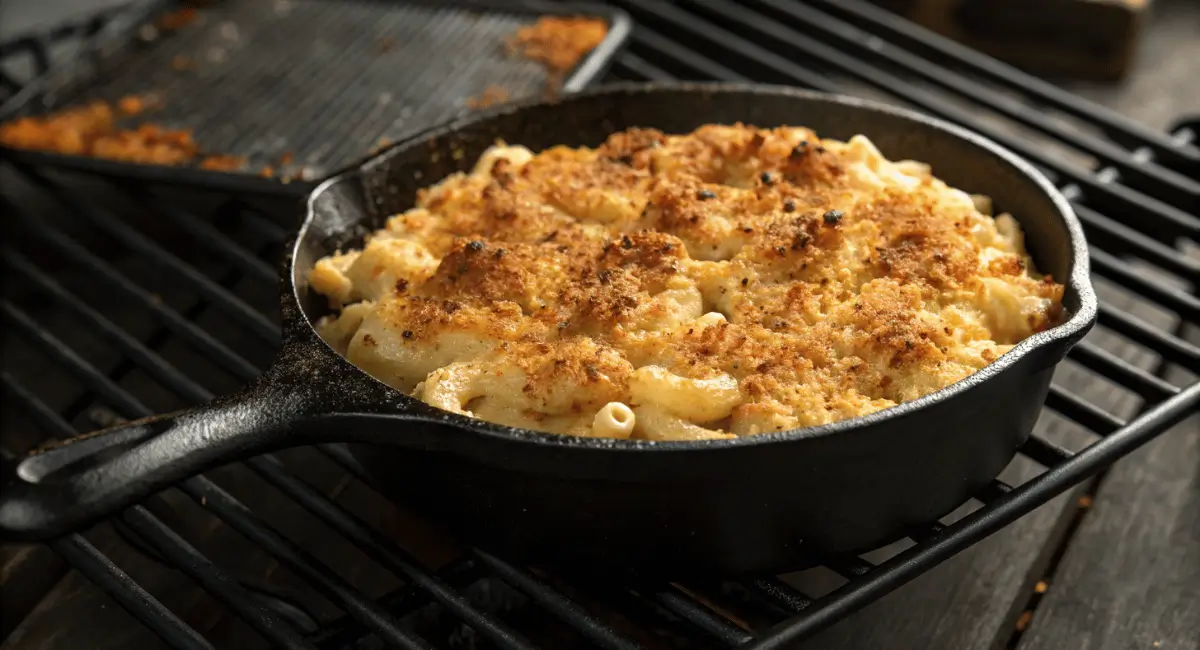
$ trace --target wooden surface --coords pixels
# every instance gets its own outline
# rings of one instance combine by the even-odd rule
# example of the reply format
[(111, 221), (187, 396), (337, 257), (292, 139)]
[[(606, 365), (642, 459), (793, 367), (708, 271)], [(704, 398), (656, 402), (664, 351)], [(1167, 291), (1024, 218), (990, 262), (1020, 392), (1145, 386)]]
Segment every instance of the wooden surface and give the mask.
[(1102, 483), (1093, 507), (1074, 536), (1045, 599), (1036, 610), (1030, 626), (1019, 646), (1021, 650), (1061, 650), (1075, 648), (1094, 650), (1153, 648), (1164, 650), (1194, 650), (1200, 646), (1200, 416), (1196, 416), (1116, 466)]

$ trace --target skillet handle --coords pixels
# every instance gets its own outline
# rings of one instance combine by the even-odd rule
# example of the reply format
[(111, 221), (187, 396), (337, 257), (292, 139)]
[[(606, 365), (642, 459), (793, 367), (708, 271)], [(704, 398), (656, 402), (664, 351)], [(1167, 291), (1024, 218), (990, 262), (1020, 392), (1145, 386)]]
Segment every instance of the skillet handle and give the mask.
[(294, 403), (272, 404), (270, 409), (263, 408), (256, 387), (196, 408), (141, 419), (59, 442), (5, 468), (3, 490), (0, 494), (0, 538), (16, 540), (41, 540), (79, 529), (142, 500), (168, 486), (229, 459), (280, 442), (287, 432), (289, 416), (296, 416)]
[[(310, 364), (306, 369), (287, 361), (286, 349), (282, 360), (244, 390), (192, 409), (145, 418), (66, 440), (4, 467), (0, 485), (0, 539), (42, 540), (78, 530), (137, 503), (167, 487), (213, 467), (275, 449), (317, 442), (335, 442), (354, 436), (346, 427), (327, 426), (324, 416), (356, 409), (398, 411), (388, 388), (352, 370), (339, 378), (338, 369), (327, 363)], [(327, 380), (343, 379), (353, 382), (343, 390), (329, 391)]]

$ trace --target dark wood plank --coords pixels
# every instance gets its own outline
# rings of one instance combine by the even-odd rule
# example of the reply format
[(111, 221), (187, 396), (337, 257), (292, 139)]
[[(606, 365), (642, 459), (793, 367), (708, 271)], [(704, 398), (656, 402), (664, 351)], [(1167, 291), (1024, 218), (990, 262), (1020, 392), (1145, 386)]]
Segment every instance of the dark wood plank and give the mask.
[(1158, 648), (1162, 650), (1193, 650), (1200, 646), (1200, 415), (1190, 419), (1114, 467), (1101, 486), (1092, 507), (1070, 545), (1044, 600), (1034, 612), (1034, 617), (1019, 646), (1021, 650), (1097, 650), (1139, 648)]

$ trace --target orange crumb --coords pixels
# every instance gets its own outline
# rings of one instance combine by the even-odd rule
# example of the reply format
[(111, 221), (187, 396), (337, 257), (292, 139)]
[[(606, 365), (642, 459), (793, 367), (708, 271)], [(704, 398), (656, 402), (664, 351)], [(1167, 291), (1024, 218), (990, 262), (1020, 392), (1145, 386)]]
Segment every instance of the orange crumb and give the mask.
[(1091, 507), (1093, 503), (1092, 497), (1087, 495), (1079, 497), (1078, 503), (1078, 507), (1086, 509)]
[(117, 104), (118, 108), (123, 115), (132, 116), (142, 113), (148, 107), (143, 98), (135, 95), (130, 95), (121, 98)]
[(508, 90), (501, 86), (495, 85), (488, 85), (480, 95), (468, 98), (465, 102), (466, 106), (474, 110), (485, 109), (506, 102), (510, 98), (510, 94)]
[(202, 169), (216, 171), (236, 171), (244, 167), (246, 163), (246, 159), (241, 156), (226, 154), (218, 154), (205, 157), (198, 166)]
[(608, 27), (604, 20), (595, 18), (542, 16), (534, 25), (522, 27), (507, 40), (509, 48), (527, 58), (544, 64), (552, 71), (565, 71), (572, 68), (589, 52), (604, 40)]
[(1028, 626), (1032, 620), (1033, 616), (1033, 611), (1024, 611), (1016, 622), (1016, 631), (1024, 631)]
[(263, 167), (259, 172), (259, 175), (264, 178), (273, 178), (275, 173), (274, 168), (268, 165)]
[(197, 16), (195, 9), (186, 7), (178, 10), (169, 12), (161, 16), (158, 21), (159, 28), (165, 31), (175, 31), (195, 22)]
[(1048, 588), (1048, 584), (1044, 581), (1040, 581), (1036, 584), (1034, 589), (1035, 593), (1042, 594), (1046, 592)]
[(368, 154), (373, 154), (383, 150), (392, 144), (391, 139), (385, 136), (379, 138), (374, 146), (369, 150)]
[(21, 118), (0, 125), (0, 143), (7, 147), (58, 152), (69, 155), (88, 155), (91, 141), (114, 130), (115, 117), (110, 106), (103, 102), (97, 101), (85, 105), (69, 108), (47, 116)]
[(291, 164), (294, 160), (294, 153), (290, 152), (286, 152), (280, 156), (278, 164), (281, 166), (286, 166)]

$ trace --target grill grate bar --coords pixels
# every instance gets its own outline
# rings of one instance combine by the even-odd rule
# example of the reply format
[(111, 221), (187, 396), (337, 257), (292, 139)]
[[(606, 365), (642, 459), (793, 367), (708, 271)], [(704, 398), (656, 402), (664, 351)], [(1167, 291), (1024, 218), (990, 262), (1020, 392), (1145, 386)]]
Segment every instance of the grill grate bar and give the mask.
[(1026, 442), (1020, 447), (1018, 451), (1048, 469), (1054, 468), (1071, 459), (1074, 454), (1068, 450), (1037, 435), (1030, 435)]
[(227, 605), (235, 614), (276, 647), (292, 650), (316, 650), (303, 636), (280, 618), (278, 614), (263, 605), (250, 593), (216, 566), (181, 537), (154, 517), (140, 505), (122, 513), (121, 518), (134, 532), (142, 537), (170, 562), (203, 588)]
[(432, 596), (435, 600), (501, 648), (519, 649), (530, 647), (530, 642), (514, 631), (501, 626), (494, 618), (471, 607), (466, 599), (455, 593), (452, 587), (420, 567), (414, 559), (364, 522), (336, 505), (304, 482), (291, 476), (277, 458), (261, 457), (250, 460), (249, 464), (265, 479), (348, 539), (378, 562), (399, 575), (404, 575)]
[[(1141, 229), (1169, 232), (1174, 236), (1200, 237), (1200, 219), (1157, 198), (1098, 178), (1095, 173), (1061, 161), (1031, 144), (1010, 135), (977, 118), (975, 112), (951, 105), (941, 96), (915, 87), (912, 83), (818, 41), (795, 30), (751, 12), (733, 9), (723, 4), (701, 3), (695, 8), (716, 13), (723, 22), (746, 25), (758, 35), (765, 35), (809, 59), (821, 61), (938, 116), (963, 125), (1001, 144), (1048, 171), (1062, 182), (1074, 183), (1088, 199), (1106, 207), (1116, 215), (1131, 219)], [(703, 21), (699, 21), (701, 25), (709, 25), (708, 38), (725, 49), (743, 55), (788, 75), (790, 79), (817, 89), (830, 90), (829, 81), (813, 83), (813, 73), (792, 64), (776, 53)], [(658, 12), (667, 6), (654, 3), (645, 7), (647, 12)]]
[(1115, 416), (1075, 394), (1067, 391), (1056, 385), (1051, 385), (1046, 402), (1046, 406), (1075, 422), (1084, 426), (1102, 436), (1109, 435), (1123, 427), (1126, 423)]
[(278, 274), (274, 268), (222, 233), (202, 220), (162, 198), (133, 184), (124, 184), (123, 189), (135, 201), (152, 207), (156, 214), (163, 216), (175, 226), (193, 237), (202, 245), (214, 253), (220, 256), (243, 273), (260, 281), (272, 284), (278, 283)]
[[(368, 633), (358, 622), (346, 615), (334, 622), (324, 626), (311, 637), (312, 642), (320, 648), (331, 650), (342, 650), (353, 647)], [(427, 592), (413, 585), (404, 585), (378, 599), (387, 611), (406, 613), (413, 612), (431, 602)], [(484, 576), (470, 557), (452, 562), (436, 572), (440, 579), (458, 589), (462, 589), (477, 582)]]
[[(274, 556), (358, 620), (396, 647), (415, 649), (430, 647), (426, 642), (401, 629), (398, 623), (375, 603), (358, 592), (334, 572), (287, 539), (208, 479), (198, 476), (179, 484), (180, 489), (203, 507), (207, 508), (227, 524)], [(150, 410), (52, 335), (40, 330), (28, 316), (6, 301), (0, 304), (4, 317), (58, 361), (83, 378), (87, 386), (128, 416), (143, 417), (152, 414)], [(170, 532), (156, 529), (146, 522), (128, 521), (136, 529), (149, 526), (151, 535), (161, 539)], [(134, 347), (149, 355), (150, 351), (134, 341)], [(162, 367), (170, 368), (164, 361)], [(159, 549), (166, 554), (168, 549)]]
[[(582, 633), (597, 646), (614, 650), (637, 650), (638, 646), (610, 629), (586, 612), (569, 598), (555, 589), (515, 566), (479, 549), (471, 549), (471, 555), (478, 563), (487, 567), (507, 582), (543, 606), (550, 612)], [(373, 478), (369, 476), (344, 445), (318, 445), (320, 451), (340, 465), (367, 486), (379, 491)]]
[(780, 608), (788, 612), (795, 613), (803, 612), (813, 604), (814, 600), (778, 578), (771, 576), (750, 581), (747, 586), (752, 593)]
[(510, 585), (518, 589), (551, 613), (580, 632), (596, 646), (610, 650), (638, 650), (639, 646), (588, 614), (585, 610), (561, 593), (528, 573), (484, 551), (476, 549), (472, 553), (473, 557)]
[(125, 223), (75, 197), (73, 193), (64, 190), (37, 173), (25, 168), (25, 176), (49, 193), (58, 198), (75, 213), (83, 217), (98, 228), (118, 239), (133, 251), (172, 273), (190, 285), (202, 296), (243, 326), (266, 342), (274, 345), (280, 342), (280, 334), (278, 328), (260, 313), (249, 306), (225, 288), (220, 286)]
[(650, 63), (641, 57), (631, 53), (624, 53), (615, 61), (614, 72), (623, 78), (630, 80), (663, 81), (672, 81), (674, 77), (655, 65)]
[[(113, 563), (80, 534), (70, 534), (48, 542), (51, 548), (153, 632), (162, 640), (178, 650), (211, 650), (213, 646)], [(17, 401), (39, 426), (60, 438), (67, 438), (78, 434), (74, 428), (56, 412), (48, 407), (32, 393), (19, 384), (9, 373), (0, 370), (0, 386)]]
[(50, 542), (50, 547), (159, 637), (172, 647), (182, 650), (211, 650), (213, 646), (160, 602), (140, 587), (136, 582), (81, 536), (73, 534)]
[(390, 646), (414, 650), (432, 647), (428, 642), (401, 627), (400, 622), (377, 603), (360, 592), (326, 565), (286, 538), (215, 484), (198, 476), (180, 485), (182, 490), (248, 539), (271, 554), (358, 621), (369, 628)]
[(1075, 202), (1071, 205), (1084, 226), (1093, 250), (1099, 247), (1116, 254), (1133, 254), (1167, 271), (1188, 279), (1194, 283), (1200, 283), (1200, 262), (1187, 257), (1177, 249), (1144, 234), (1137, 229), (1109, 218), (1084, 205)]
[(756, 636), (732, 623), (724, 617), (716, 614), (712, 610), (689, 595), (685, 596), (673, 588), (658, 590), (646, 595), (651, 602), (729, 646), (742, 646), (752, 641)]
[(1153, 350), (1163, 356), (1165, 360), (1187, 367), (1200, 367), (1200, 348), (1166, 332), (1139, 318), (1101, 303), (1098, 315), (1099, 324)]
[(962, 551), (1055, 497), (1117, 459), (1145, 443), (1194, 412), (1200, 401), (1200, 382), (1173, 397), (1147, 410), (1116, 435), (1098, 441), (1078, 453), (1071, 462), (1018, 487), (1003, 490), (983, 508), (973, 512), (946, 528), (945, 532), (932, 542), (907, 549), (880, 564), (876, 571), (861, 579), (852, 581), (824, 597), (800, 614), (768, 630), (757, 643), (748, 646), (745, 650), (780, 650), (787, 648), (910, 581), (929, 567), (937, 564)]
[(0, 252), (0, 256), (9, 267), (28, 278), (48, 295), (79, 317), (96, 327), (96, 332), (105, 338), (138, 365), (150, 369), (151, 374), (174, 392), (198, 401), (206, 401), (212, 397), (199, 385), (183, 374), (176, 371), (158, 356), (148, 350), (139, 341), (117, 326), (100, 313), (72, 294), (35, 266), (24, 256), (6, 247)]
[[(206, 557), (160, 522), (142, 506), (136, 506), (122, 514), (122, 520), (153, 545), (161, 555), (191, 578), (205, 590), (227, 606), (254, 629), (278, 647), (293, 650), (313, 649), (298, 633), (261, 604), (247, 591), (213, 565)], [(147, 594), (142, 599), (139, 586), (135, 592), (123, 591), (117, 600), (123, 604), (126, 599), (137, 598), (136, 608), (130, 611), (164, 639), (178, 647), (209, 647), (205, 641), (203, 645), (183, 645), (197, 633), (188, 626), (180, 636), (170, 620), (160, 620), (155, 609), (163, 606)], [(35, 420), (56, 438), (64, 439), (78, 434), (74, 429), (7, 374), (3, 372), (3, 383), (18, 404), (34, 416)], [(116, 589), (117, 585), (102, 577), (98, 584)], [(69, 541), (76, 535), (54, 541), (55, 545)], [(104, 571), (120, 571), (110, 562), (105, 563), (112, 568)], [(74, 355), (68, 348), (65, 354)]]
[(1068, 357), (1091, 369), (1136, 392), (1144, 398), (1156, 402), (1167, 398), (1180, 392), (1179, 388), (1145, 370), (1137, 367), (1088, 341), (1081, 341), (1068, 353)]
[(638, 3), (631, 0), (616, 0), (623, 8), (660, 24), (666, 23), (674, 27), (682, 27), (703, 39), (718, 41), (723, 48), (737, 55), (764, 66), (810, 88), (832, 91), (836, 88), (829, 79), (809, 69), (797, 65), (782, 56), (736, 36), (723, 28), (695, 16), (673, 5), (666, 3)]
[(1080, 132), (1069, 131), (1058, 122), (1047, 120), (1042, 112), (1011, 97), (991, 90), (945, 67), (937, 65), (830, 15), (791, 0), (758, 0), (780, 13), (833, 36), (859, 54), (892, 64), (968, 99), (974, 99), (1015, 121), (1066, 143), (1113, 166), (1128, 180), (1144, 191), (1166, 198), (1174, 205), (1185, 206), (1200, 200), (1200, 183), (1174, 171), (1139, 158), (1133, 153), (1109, 141)]
[(688, 79), (712, 79), (730, 82), (749, 82), (750, 78), (706, 57), (643, 25), (639, 25), (631, 39), (636, 48), (650, 50), (646, 58), (662, 62), (665, 59), (673, 60), (684, 65), (689, 69), (700, 73), (699, 75), (683, 74), (679, 78)]
[[(185, 341), (203, 351), (210, 359), (235, 376), (247, 380), (257, 377), (259, 373), (258, 369), (208, 333), (173, 310), (164, 306), (145, 290), (77, 243), (42, 223), (34, 217), (17, 208), (8, 212), (17, 217), (28, 229), (55, 248), (67, 258), (83, 266), (138, 303), (139, 307), (154, 315), (156, 319)], [(1, 198), (0, 203), (12, 206)]]
[(1093, 271), (1175, 312), (1186, 320), (1193, 321), (1200, 321), (1200, 298), (1179, 289), (1172, 290), (1170, 286), (1136, 272), (1115, 256), (1098, 248), (1092, 248), (1089, 252)]
[(1040, 101), (1095, 124), (1119, 139), (1133, 140), (1152, 149), (1155, 155), (1172, 164), (1200, 164), (1200, 148), (1181, 146), (1168, 135), (1066, 91), (1050, 83), (932, 32), (861, 0), (815, 0), (830, 10), (844, 14), (923, 49), (932, 50), (965, 66), (990, 79), (1035, 96)]

